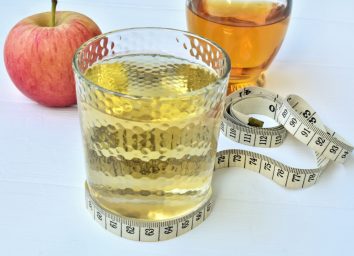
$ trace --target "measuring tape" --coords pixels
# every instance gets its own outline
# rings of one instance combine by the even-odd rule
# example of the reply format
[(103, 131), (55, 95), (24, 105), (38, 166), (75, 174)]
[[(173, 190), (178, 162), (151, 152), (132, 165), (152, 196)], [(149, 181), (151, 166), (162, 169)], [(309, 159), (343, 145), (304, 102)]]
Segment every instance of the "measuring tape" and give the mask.
[[(251, 146), (270, 148), (280, 146), (289, 133), (313, 150), (317, 161), (317, 167), (312, 169), (301, 169), (288, 166), (267, 156), (250, 151), (234, 149), (221, 151), (216, 154), (215, 169), (230, 167), (241, 167), (258, 172), (282, 186), (295, 189), (308, 187), (316, 183), (321, 173), (331, 161), (339, 163), (344, 163), (353, 150), (353, 146), (349, 145), (344, 139), (324, 125), (313, 108), (297, 95), (290, 95), (283, 99), (279, 96), (259, 87), (249, 87), (235, 92), (227, 97), (221, 125), (221, 132), (230, 139), (236, 142)], [(114, 214), (100, 207), (92, 198), (86, 184), (86, 206), (95, 220), (107, 230), (117, 235), (128, 239), (140, 241), (160, 241), (170, 239), (186, 233), (197, 226), (209, 216), (212, 206), (211, 198), (198, 209), (189, 214), (179, 218), (162, 221), (143, 221)], [(261, 114), (272, 118), (281, 125), (270, 128), (262, 128), (262, 121), (248, 116), (251, 114)]]

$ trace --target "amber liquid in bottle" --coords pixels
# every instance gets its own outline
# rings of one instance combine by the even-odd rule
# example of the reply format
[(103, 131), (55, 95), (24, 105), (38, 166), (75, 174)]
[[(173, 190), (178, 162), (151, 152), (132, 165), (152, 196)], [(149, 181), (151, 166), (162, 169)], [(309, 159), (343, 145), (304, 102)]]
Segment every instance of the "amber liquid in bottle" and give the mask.
[(190, 1), (187, 7), (187, 17), (188, 27), (190, 31), (201, 35), (214, 41), (224, 48), (231, 58), (232, 69), (230, 79), (228, 93), (249, 85), (263, 85), (259, 79), (261, 75), (270, 64), (277, 53), (282, 43), (288, 26), (289, 20), (290, 9), (284, 5), (270, 2), (248, 2), (209, 0), (197, 0)]

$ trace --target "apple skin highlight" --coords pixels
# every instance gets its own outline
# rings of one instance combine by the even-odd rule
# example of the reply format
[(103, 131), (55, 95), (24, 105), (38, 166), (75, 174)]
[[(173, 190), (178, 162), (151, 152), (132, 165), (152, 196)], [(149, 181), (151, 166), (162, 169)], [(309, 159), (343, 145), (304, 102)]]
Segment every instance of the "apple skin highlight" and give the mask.
[(89, 39), (100, 34), (101, 31), (94, 21), (86, 16), (79, 13), (66, 11), (56, 12), (56, 25), (51, 27), (51, 12), (41, 13), (25, 18), (14, 26), (9, 33), (4, 46), (4, 59), (6, 68), (11, 79), (18, 89), (29, 98), (43, 105), (51, 107), (64, 107), (76, 104), (75, 83), (71, 64), (75, 52), (79, 46)]

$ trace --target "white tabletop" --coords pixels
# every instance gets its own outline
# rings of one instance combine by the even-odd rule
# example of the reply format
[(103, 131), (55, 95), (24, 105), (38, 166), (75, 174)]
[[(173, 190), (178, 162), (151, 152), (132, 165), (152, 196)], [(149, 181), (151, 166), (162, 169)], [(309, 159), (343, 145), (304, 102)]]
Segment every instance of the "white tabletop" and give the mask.
[[(344, 165), (332, 164), (324, 173), (315, 186), (302, 190), (287, 190), (254, 172), (235, 168), (215, 172), (213, 185), (217, 200), (211, 216), (195, 230), (175, 239), (158, 243), (142, 243), (129, 241), (115, 236), (103, 229), (94, 222), (84, 208), (84, 162), (78, 118), (77, 107), (58, 109), (45, 108), (29, 100), (14, 87), (4, 67), (2, 52), (4, 40), (11, 27), (19, 20), (34, 13), (50, 10), (50, 1), (25, 0), (0, 0), (0, 228), (0, 255), (135, 255), (246, 255), (353, 255), (354, 229), (354, 156)], [(280, 52), (267, 74), (267, 88), (284, 96), (291, 93), (298, 94), (310, 101), (325, 122), (349, 141), (354, 143), (354, 118), (352, 113), (354, 97), (354, 14), (354, 0), (333, 1), (327, 0), (295, 0), (293, 6), (293, 13), (288, 34)], [(84, 1), (61, 0), (57, 9), (82, 12), (96, 21), (104, 32), (119, 28), (139, 26), (160, 26), (185, 29), (184, 0), (118, 0)], [(268, 150), (252, 149), (301, 167), (311, 165), (307, 148), (290, 138), (281, 149)], [(219, 149), (241, 147), (221, 136)]]

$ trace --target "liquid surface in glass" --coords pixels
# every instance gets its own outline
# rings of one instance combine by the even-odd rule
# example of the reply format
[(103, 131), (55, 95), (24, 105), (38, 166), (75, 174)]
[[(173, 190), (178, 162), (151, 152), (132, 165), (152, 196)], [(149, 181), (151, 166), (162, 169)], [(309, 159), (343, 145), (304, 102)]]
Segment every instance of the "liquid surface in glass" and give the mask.
[(114, 58), (96, 63), (86, 71), (85, 77), (95, 83), (108, 90), (119, 93), (136, 96), (135, 99), (108, 96), (101, 90), (91, 97), (96, 97), (94, 101), (85, 99), (80, 101), (81, 121), (87, 159), (87, 180), (90, 193), (97, 203), (107, 210), (124, 216), (149, 220), (162, 220), (184, 215), (196, 209), (209, 199), (211, 192), (210, 188), (219, 129), (216, 125), (219, 119), (222, 106), (207, 107), (199, 104), (204, 96), (180, 97), (217, 81), (217, 74), (210, 68), (171, 56), (148, 54), (144, 55), (129, 55)]

